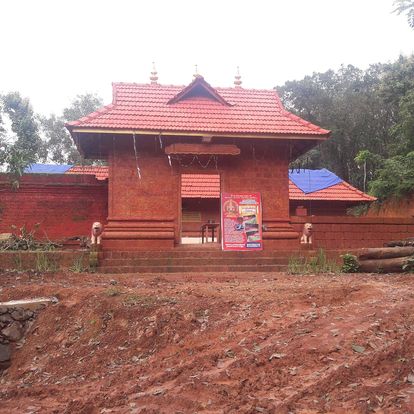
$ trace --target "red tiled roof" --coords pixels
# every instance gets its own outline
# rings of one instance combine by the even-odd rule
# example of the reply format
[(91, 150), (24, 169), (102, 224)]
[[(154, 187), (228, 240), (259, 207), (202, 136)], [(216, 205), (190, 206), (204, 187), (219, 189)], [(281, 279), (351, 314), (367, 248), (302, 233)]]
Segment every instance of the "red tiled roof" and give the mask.
[(220, 175), (216, 174), (181, 174), (181, 197), (186, 198), (220, 198)]
[(352, 186), (344, 181), (327, 188), (310, 193), (305, 193), (301, 190), (289, 179), (289, 200), (305, 200), (348, 201), (362, 202), (375, 201), (376, 198), (368, 195)]
[(188, 87), (156, 84), (113, 83), (113, 103), (98, 110), (85, 117), (67, 124), (68, 128), (115, 129), (132, 130), (154, 132), (176, 132), (224, 134), (308, 136), (312, 138), (324, 138), (329, 136), (329, 131), (312, 124), (290, 113), (284, 109), (275, 90), (266, 90), (235, 88), (213, 88), (201, 77), (197, 77)]
[[(375, 201), (376, 198), (368, 195), (352, 186), (344, 181), (330, 187), (311, 193), (306, 194), (301, 190), (289, 179), (289, 200), (338, 201), (347, 201), (364, 202)], [(216, 174), (182, 174), (181, 195), (184, 198), (220, 198), (220, 175)], [(108, 178), (108, 166), (74, 166), (65, 174), (88, 174), (95, 175), (98, 180), (103, 180)]]
[(72, 166), (69, 170), (64, 173), (67, 174), (76, 174), (95, 175), (95, 177), (99, 180), (104, 180), (108, 178), (108, 166)]

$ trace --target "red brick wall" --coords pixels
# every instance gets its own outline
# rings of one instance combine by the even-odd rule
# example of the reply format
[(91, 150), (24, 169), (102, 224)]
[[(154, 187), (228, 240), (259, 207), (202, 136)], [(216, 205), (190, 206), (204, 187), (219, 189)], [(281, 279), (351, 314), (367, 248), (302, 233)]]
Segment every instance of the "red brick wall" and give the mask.
[(386, 201), (380, 204), (373, 203), (365, 216), (370, 217), (414, 217), (414, 195), (412, 194), (401, 198), (393, 199)]
[(179, 177), (171, 171), (167, 157), (164, 153), (153, 149), (154, 137), (149, 137), (151, 142), (137, 144), (138, 148), (138, 162), (141, 172), (141, 179), (138, 178), (134, 153), (133, 140), (128, 136), (117, 138), (110, 166), (110, 175), (111, 179), (109, 217), (138, 217), (142, 220), (151, 220), (156, 216), (161, 219), (172, 220), (176, 218), (178, 209)]
[(382, 247), (385, 242), (402, 239), (409, 237), (414, 237), (414, 219), (410, 218), (382, 218), (325, 216), (299, 217), (291, 217), (291, 222), (298, 231), (302, 232), (304, 222), (309, 222), (313, 224), (313, 247), (317, 248), (332, 249), (347, 249), (367, 247)]
[(286, 144), (275, 142), (259, 142), (251, 140), (245, 143), (242, 142), (238, 145), (241, 149), (241, 156), (227, 158), (223, 169), (222, 178), (222, 192), (261, 192), (263, 211), (263, 217), (264, 221), (276, 218), (284, 218), (288, 219), (289, 215), (288, 180), (288, 148)]
[[(238, 139), (237, 144), (241, 150), (240, 156), (220, 156), (216, 165), (214, 161), (207, 165), (208, 156), (191, 163), (192, 155), (181, 162), (173, 159), (171, 167), (157, 137), (149, 136), (139, 136), (136, 140), (139, 167), (142, 175), (141, 180), (137, 176), (133, 140), (130, 135), (113, 137), (113, 146), (109, 159), (109, 222), (104, 236), (106, 246), (111, 249), (148, 249), (171, 248), (180, 242), (181, 219), (180, 178), (182, 173), (215, 173), (221, 175), (221, 188), (223, 192), (260, 192), (262, 196), (264, 222), (268, 228), (264, 236), (268, 241), (264, 244), (270, 248), (274, 239), (281, 239), (281, 245), (286, 246), (286, 238), (290, 244), (298, 236), (289, 223), (288, 174), (288, 147), (286, 143), (260, 140)], [(195, 138), (178, 137), (163, 137), (163, 146), (176, 142), (193, 142)], [(222, 140), (224, 144), (229, 140)]]
[(226, 164), (222, 174), (222, 191), (231, 193), (242, 192), (261, 192), (264, 230), (263, 235), (264, 242), (263, 246), (265, 250), (271, 250), (283, 248), (294, 248), (297, 244), (297, 234), (291, 226), (289, 220), (288, 168), (289, 154), (288, 144), (283, 142), (252, 140), (240, 140), (238, 145), (241, 149), (241, 156), (230, 158)]
[(107, 215), (107, 181), (97, 181), (94, 176), (78, 175), (46, 174), (29, 174), (22, 177), (19, 190), (14, 191), (10, 188), (9, 179), (6, 174), (0, 174), (0, 232), (11, 232), (11, 225), (21, 226), (26, 225), (30, 230), (36, 222), (41, 224), (36, 237), (55, 240), (78, 235), (89, 235), (92, 223), (97, 220), (106, 223)]
[(141, 249), (147, 250), (173, 247), (174, 242), (179, 242), (178, 222), (180, 201), (179, 194), (179, 175), (170, 168), (167, 157), (160, 147), (158, 139), (151, 136), (137, 138), (137, 154), (138, 164), (141, 171), (141, 179), (137, 174), (137, 163), (135, 157), (133, 140), (131, 136), (126, 135), (113, 137), (114, 144), (108, 159), (109, 167), (109, 206), (108, 225), (104, 237), (105, 241), (104, 247), (110, 249), (128, 250)]

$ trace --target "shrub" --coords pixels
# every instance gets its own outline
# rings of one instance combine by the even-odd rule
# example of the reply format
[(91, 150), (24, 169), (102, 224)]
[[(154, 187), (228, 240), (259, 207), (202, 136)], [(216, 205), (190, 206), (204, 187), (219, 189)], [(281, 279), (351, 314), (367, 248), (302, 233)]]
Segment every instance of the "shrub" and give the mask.
[(358, 272), (359, 268), (359, 264), (356, 256), (349, 253), (345, 253), (347, 254), (342, 255), (343, 263), (341, 270), (342, 272), (347, 273), (354, 273)]

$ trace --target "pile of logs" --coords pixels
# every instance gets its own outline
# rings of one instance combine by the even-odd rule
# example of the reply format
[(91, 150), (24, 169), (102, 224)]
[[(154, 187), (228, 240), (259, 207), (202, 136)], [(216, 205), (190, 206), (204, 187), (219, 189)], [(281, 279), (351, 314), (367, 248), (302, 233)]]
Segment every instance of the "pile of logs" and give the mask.
[(386, 247), (380, 248), (373, 248), (363, 249), (358, 256), (359, 270), (361, 272), (376, 272), (381, 273), (402, 272), (413, 266), (414, 262), (414, 238), (397, 241), (393, 241), (385, 244)]

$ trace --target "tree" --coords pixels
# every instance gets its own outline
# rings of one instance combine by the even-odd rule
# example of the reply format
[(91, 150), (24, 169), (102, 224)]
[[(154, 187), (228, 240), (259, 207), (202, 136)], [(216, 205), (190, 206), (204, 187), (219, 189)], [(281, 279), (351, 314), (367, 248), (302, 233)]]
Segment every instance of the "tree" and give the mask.
[(90, 93), (87, 93), (83, 95), (77, 95), (69, 107), (63, 110), (63, 119), (67, 122), (74, 121), (91, 113), (95, 111), (99, 108), (103, 106), (103, 102), (101, 98), (94, 94)]
[(315, 73), (299, 81), (289, 82), (278, 88), (281, 98), (287, 108), (305, 119), (331, 130), (332, 134), (331, 138), (300, 158), (296, 163), (314, 168), (327, 167), (352, 184), (364, 190), (368, 189), (381, 200), (414, 191), (414, 109), (414, 56), (400, 56), (395, 62), (387, 64), (376, 64), (363, 71), (352, 66), (344, 66), (335, 72), (331, 70), (324, 73)]
[(41, 128), (43, 136), (47, 143), (48, 149), (47, 160), (59, 164), (76, 164), (81, 162), (81, 157), (73, 142), (71, 137), (66, 128), (64, 119), (53, 114), (47, 117), (43, 116), (40, 117)]
[(414, 55), (407, 57), (400, 56), (397, 61), (389, 65), (381, 83), (380, 93), (386, 103), (392, 111), (393, 115), (393, 125), (390, 131), (393, 141), (390, 150), (392, 156), (397, 155), (403, 155), (414, 150)]
[(360, 150), (354, 160), (356, 164), (359, 168), (363, 167), (363, 185), (362, 189), (365, 193), (367, 189), (367, 180), (372, 179), (374, 171), (383, 164), (383, 159), (381, 156), (372, 153), (368, 150)]
[(370, 192), (381, 201), (394, 197), (400, 197), (412, 193), (414, 190), (414, 152), (411, 152), (406, 155), (399, 155), (388, 159), (384, 161), (384, 166), (377, 171), (376, 177), (377, 178), (370, 183)]
[(311, 76), (306, 76), (303, 80), (288, 82), (277, 89), (286, 108), (307, 120), (331, 130), (332, 134), (330, 139), (303, 156), (298, 162), (310, 168), (318, 168), (325, 167), (333, 171), (342, 178), (359, 187), (363, 187), (365, 178), (373, 175), (373, 171), (361, 171), (355, 160), (360, 150), (367, 150), (371, 153), (384, 157), (388, 157), (388, 148), (392, 138), (389, 131), (393, 123), (393, 112), (384, 102), (383, 97), (379, 93), (379, 89), (386, 65), (377, 64), (364, 71), (351, 65), (343, 66), (336, 72), (331, 70), (324, 73), (315, 73)]
[[(12, 92), (5, 95), (1, 96), (0, 131), (0, 163), (6, 166), (8, 172), (12, 174), (14, 178), (14, 184), (17, 185), (19, 177), (23, 174), (24, 169), (30, 164), (35, 162), (41, 157), (45, 155), (45, 147), (39, 135), (39, 130), (35, 115), (28, 99), (23, 97), (17, 92)], [(4, 126), (4, 121), (7, 116), (10, 122), (10, 132)]]
[(395, 10), (392, 12), (399, 14), (399, 15), (403, 13), (406, 14), (408, 23), (410, 27), (414, 29), (414, 0), (395, 0), (394, 2), (394, 6), (396, 6)]
[(42, 116), (40, 120), (42, 132), (48, 144), (48, 159), (54, 162), (58, 163), (75, 164), (84, 163), (90, 164), (92, 161), (85, 162), (81, 157), (68, 131), (65, 126), (66, 122), (76, 120), (93, 112), (103, 105), (102, 99), (93, 94), (88, 93), (84, 95), (79, 95), (74, 99), (69, 107), (64, 109), (61, 116), (52, 115), (48, 117)]

